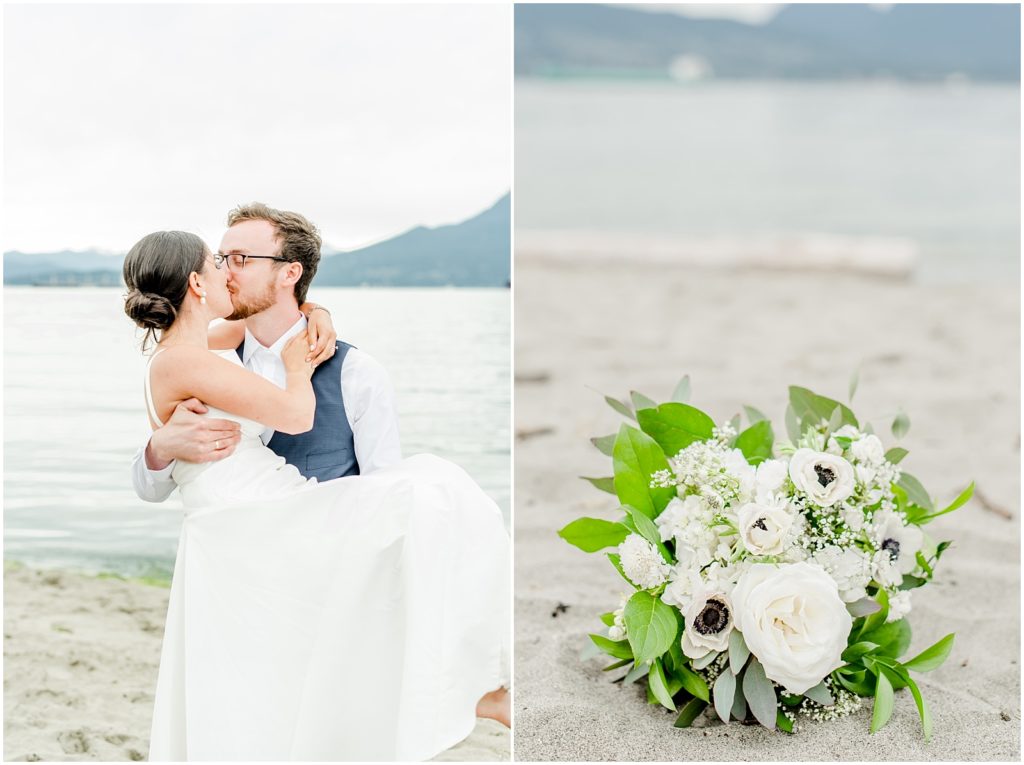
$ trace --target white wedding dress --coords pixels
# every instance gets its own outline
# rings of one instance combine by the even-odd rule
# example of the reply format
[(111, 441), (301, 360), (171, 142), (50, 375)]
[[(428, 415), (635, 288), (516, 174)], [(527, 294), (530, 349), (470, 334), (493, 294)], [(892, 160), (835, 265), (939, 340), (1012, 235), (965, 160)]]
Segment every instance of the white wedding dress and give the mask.
[[(211, 408), (208, 416), (236, 420), (242, 427), (241, 443), (230, 457), (210, 464), (178, 463), (172, 473), (182, 492), (185, 514), (173, 577), (154, 708), (149, 760), (426, 760), (458, 743), (474, 729), (476, 702), (486, 693), (508, 683), (510, 616), (509, 540), (498, 508), (460, 467), (431, 455), (418, 455), (375, 473), (323, 482), (309, 481), (259, 441), (262, 424)], [(145, 388), (150, 413), (159, 425), (152, 403), (147, 369)], [(240, 364), (234, 351), (222, 356)]]

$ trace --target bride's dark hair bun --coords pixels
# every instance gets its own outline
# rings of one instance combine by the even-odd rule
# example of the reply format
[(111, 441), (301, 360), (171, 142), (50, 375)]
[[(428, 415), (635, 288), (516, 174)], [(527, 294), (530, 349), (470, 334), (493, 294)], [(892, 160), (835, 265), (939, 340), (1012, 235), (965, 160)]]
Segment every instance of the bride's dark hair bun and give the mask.
[(202, 240), (194, 234), (178, 231), (162, 231), (147, 235), (133, 246), (126, 256), (123, 267), (123, 277), (129, 291), (125, 297), (125, 312), (138, 326), (147, 330), (143, 343), (145, 348), (156, 336), (156, 332), (168, 329), (176, 319), (188, 292), (190, 275), (194, 272), (202, 272), (208, 251)]
[(135, 289), (128, 293), (125, 299), (125, 312), (138, 326), (145, 329), (164, 330), (172, 325), (177, 315), (177, 311), (171, 301), (165, 297), (152, 293), (145, 293)]

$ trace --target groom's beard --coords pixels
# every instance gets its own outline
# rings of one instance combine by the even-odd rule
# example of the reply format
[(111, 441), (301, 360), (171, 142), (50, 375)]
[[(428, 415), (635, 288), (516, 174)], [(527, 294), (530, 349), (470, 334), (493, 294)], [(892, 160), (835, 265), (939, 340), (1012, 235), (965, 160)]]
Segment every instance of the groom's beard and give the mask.
[(232, 298), (233, 312), (225, 319), (230, 320), (242, 320), (266, 310), (274, 305), (276, 301), (273, 286), (268, 283), (264, 292), (244, 301), (237, 293), (231, 293)]

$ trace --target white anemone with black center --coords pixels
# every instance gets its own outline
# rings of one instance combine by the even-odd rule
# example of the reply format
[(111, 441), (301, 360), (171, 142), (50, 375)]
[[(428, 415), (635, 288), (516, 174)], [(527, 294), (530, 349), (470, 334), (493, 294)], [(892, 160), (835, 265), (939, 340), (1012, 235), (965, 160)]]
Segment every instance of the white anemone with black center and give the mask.
[(806, 495), (815, 504), (821, 507), (830, 507), (845, 500), (851, 496), (855, 487), (854, 468), (847, 460), (840, 456), (801, 447), (791, 456), (789, 467), (789, 473), (795, 487)]

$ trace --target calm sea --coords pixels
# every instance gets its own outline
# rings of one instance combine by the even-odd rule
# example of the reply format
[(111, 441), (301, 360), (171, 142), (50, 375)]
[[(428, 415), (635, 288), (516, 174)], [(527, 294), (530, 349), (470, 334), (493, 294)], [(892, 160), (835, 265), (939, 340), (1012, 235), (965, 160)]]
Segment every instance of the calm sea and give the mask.
[(517, 231), (575, 229), (669, 236), (757, 236), (772, 233), (821, 233), (858, 236), (906, 237), (916, 241), (919, 254), (918, 278), (924, 281), (1018, 281), (1020, 238), (1020, 99), (1017, 85), (921, 85), (890, 83), (777, 83), (725, 82), (699, 83), (520, 80), (515, 89), (515, 207)]
[[(135, 329), (122, 311), (121, 289), (4, 288), (4, 507), (5, 557), (36, 565), (111, 571), (131, 575), (166, 575), (172, 567), (181, 520), (181, 504), (176, 495), (161, 505), (141, 502), (131, 489), (130, 461), (148, 434), (142, 389), (143, 361)], [(331, 309), (339, 337), (371, 353), (388, 369), (396, 390), (404, 455), (431, 452), (460, 463), (501, 507), (508, 525), (510, 502), (510, 296), (508, 290), (460, 289), (333, 289), (314, 290), (314, 298)]]

